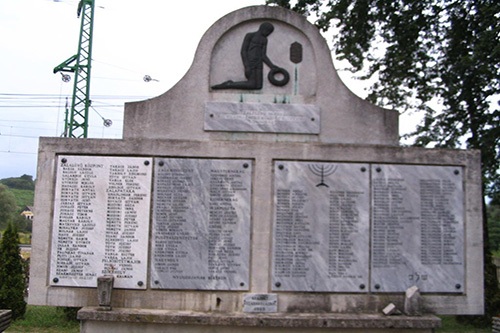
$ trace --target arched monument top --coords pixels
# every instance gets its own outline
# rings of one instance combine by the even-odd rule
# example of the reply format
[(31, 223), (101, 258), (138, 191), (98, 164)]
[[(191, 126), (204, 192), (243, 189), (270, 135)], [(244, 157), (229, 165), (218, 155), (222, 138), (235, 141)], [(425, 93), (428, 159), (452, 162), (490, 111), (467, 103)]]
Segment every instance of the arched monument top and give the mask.
[(251, 6), (229, 13), (213, 24), (203, 36), (198, 46), (192, 65), (184, 77), (166, 93), (150, 100), (125, 104), (124, 138), (153, 138), (198, 140), (202, 141), (221, 140), (245, 140), (336, 143), (398, 145), (398, 113), (377, 107), (359, 98), (344, 85), (334, 68), (330, 51), (326, 42), (317, 29), (301, 15), (279, 7)]

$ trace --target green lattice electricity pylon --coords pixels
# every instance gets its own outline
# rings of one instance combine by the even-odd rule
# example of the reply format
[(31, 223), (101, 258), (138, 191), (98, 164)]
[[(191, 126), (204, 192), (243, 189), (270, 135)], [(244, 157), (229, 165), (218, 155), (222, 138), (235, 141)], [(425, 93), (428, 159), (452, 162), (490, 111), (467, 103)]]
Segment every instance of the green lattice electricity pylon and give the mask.
[(91, 103), (89, 96), (90, 88), (92, 44), (94, 13), (94, 0), (80, 0), (78, 7), (78, 16), (81, 17), (81, 24), (78, 48), (78, 53), (54, 68), (54, 73), (61, 72), (75, 72), (72, 102), (67, 125), (67, 133), (63, 136), (75, 138), (87, 138), (89, 108)]

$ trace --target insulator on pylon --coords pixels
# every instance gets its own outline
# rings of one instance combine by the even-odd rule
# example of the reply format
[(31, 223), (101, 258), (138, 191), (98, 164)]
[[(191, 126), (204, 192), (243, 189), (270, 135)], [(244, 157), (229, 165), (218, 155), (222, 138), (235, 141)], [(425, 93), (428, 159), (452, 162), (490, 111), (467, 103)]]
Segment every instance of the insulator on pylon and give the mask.
[(62, 77), (62, 81), (65, 82), (69, 82), (71, 79), (70, 75), (62, 73), (61, 72)]
[(158, 80), (154, 79), (149, 75), (145, 75), (143, 78), (143, 79), (145, 82), (149, 82), (154, 81), (159, 82)]

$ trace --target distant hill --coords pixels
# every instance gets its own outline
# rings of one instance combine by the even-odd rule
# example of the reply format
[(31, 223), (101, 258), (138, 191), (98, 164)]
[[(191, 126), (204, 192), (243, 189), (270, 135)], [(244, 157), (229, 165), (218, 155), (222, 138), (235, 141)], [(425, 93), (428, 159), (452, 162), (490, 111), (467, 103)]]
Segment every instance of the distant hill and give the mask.
[(28, 175), (22, 175), (21, 177), (17, 177), (0, 179), (0, 183), (6, 185), (14, 195), (16, 200), (16, 204), (21, 211), (25, 206), (33, 206), (34, 202), (34, 195), (35, 183), (32, 176)]
[(5, 185), (12, 189), (33, 190), (35, 189), (35, 183), (33, 179), (33, 176), (25, 174), (20, 177), (5, 178), (0, 180), (0, 183)]
[(10, 189), (11, 191), (14, 195), (16, 200), (16, 204), (20, 210), (24, 209), (25, 206), (33, 206), (34, 204), (34, 190), (15, 189), (11, 188)]

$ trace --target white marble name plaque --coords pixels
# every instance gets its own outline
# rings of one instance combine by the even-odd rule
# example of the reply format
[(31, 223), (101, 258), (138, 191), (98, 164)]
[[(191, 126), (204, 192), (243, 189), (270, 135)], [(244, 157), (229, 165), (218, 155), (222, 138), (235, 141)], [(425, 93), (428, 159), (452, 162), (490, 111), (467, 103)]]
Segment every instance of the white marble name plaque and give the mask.
[(367, 292), (369, 279), (369, 165), (352, 163), (330, 163), (275, 161), (274, 218), (272, 271), (272, 290), (277, 291), (342, 292)]
[(151, 287), (159, 289), (235, 290), (249, 290), (249, 267), (252, 160), (230, 160), (165, 158), (155, 160), (155, 166), (151, 274)]
[(244, 294), (243, 299), (243, 312), (252, 313), (273, 313), (278, 311), (278, 298), (277, 294)]
[(97, 277), (104, 275), (113, 275), (115, 279), (114, 284), (115, 288), (146, 289), (147, 273), (150, 201), (152, 173), (152, 158), (81, 156), (58, 156), (54, 208), (54, 212), (50, 274), (50, 282), (51, 286), (97, 287)]
[(371, 282), (371, 291), (376, 292), (403, 292), (414, 284), (423, 292), (464, 293), (464, 210), (463, 176), (461, 167), (397, 165), (372, 165), (372, 221)]
[(315, 134), (320, 134), (320, 109), (313, 105), (269, 103), (242, 103), (220, 102), (207, 102), (205, 109), (205, 131), (253, 132), (282, 133)]

